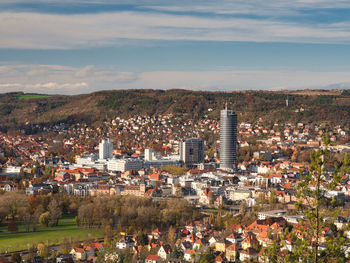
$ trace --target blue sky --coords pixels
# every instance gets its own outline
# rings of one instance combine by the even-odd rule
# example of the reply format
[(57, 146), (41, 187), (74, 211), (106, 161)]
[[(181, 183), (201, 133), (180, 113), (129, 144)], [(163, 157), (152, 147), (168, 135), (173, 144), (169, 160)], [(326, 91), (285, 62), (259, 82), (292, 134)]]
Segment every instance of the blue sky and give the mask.
[(161, 89), (180, 88), (199, 90), (285, 89), (322, 88), (350, 88), (350, 1), (325, 1), (321, 0), (277, 1), (224, 0), (178, 1), (155, 0), (143, 1), (77, 0), (48, 0), (44, 1), (0, 0), (0, 92), (16, 91), (73, 94), (84, 93), (106, 89), (151, 88)]

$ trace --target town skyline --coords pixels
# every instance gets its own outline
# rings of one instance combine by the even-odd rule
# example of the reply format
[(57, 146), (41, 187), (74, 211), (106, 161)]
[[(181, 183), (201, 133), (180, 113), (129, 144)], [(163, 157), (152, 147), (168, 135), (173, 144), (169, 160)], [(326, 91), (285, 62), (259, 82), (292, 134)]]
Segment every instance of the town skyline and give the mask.
[(264, 0), (177, 0), (0, 0), (0, 263), (148, 263), (311, 262), (350, 262), (350, 0)]

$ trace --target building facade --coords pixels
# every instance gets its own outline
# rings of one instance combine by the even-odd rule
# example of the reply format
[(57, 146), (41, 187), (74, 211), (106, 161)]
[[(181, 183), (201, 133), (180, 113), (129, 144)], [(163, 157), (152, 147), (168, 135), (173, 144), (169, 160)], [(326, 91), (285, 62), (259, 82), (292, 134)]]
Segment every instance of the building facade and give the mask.
[(227, 110), (227, 104), (225, 110), (221, 110), (220, 117), (220, 168), (225, 170), (229, 169), (233, 169), (236, 167), (237, 153), (237, 116), (233, 110)]
[(107, 169), (108, 171), (119, 172), (123, 172), (133, 170), (137, 171), (143, 168), (143, 161), (136, 159), (111, 159), (113, 160), (108, 160), (107, 165)]
[(201, 139), (195, 138), (191, 138), (193, 139), (188, 139), (180, 142), (179, 149), (180, 156), (180, 160), (187, 166), (191, 166), (195, 164), (202, 163), (204, 160), (204, 151), (203, 142)]
[(113, 144), (109, 138), (105, 139), (103, 139), (99, 145), (99, 159), (109, 159), (113, 157)]

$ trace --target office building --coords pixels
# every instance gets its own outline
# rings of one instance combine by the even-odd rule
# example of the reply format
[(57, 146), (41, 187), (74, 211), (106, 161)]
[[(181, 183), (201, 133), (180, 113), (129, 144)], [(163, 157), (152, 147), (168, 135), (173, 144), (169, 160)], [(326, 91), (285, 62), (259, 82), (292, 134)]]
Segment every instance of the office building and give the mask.
[(179, 149), (180, 156), (180, 160), (187, 166), (193, 166), (194, 164), (198, 164), (203, 162), (204, 161), (203, 142), (201, 139), (195, 138), (191, 138), (193, 139), (188, 139), (180, 142)]
[(144, 160), (147, 161), (151, 161), (160, 160), (162, 156), (161, 155), (159, 152), (157, 152), (150, 148), (146, 148), (144, 152)]
[(233, 110), (227, 110), (227, 103), (224, 110), (221, 110), (220, 117), (220, 168), (227, 170), (236, 168), (237, 152), (237, 116)]
[(108, 160), (107, 165), (107, 169), (108, 171), (119, 172), (123, 172), (132, 170), (136, 170), (137, 171), (143, 168), (143, 160), (133, 159), (129, 158), (131, 159), (116, 159)]
[(113, 157), (113, 144), (109, 138), (105, 139), (103, 139), (99, 145), (99, 159), (103, 160), (104, 159), (109, 159)]

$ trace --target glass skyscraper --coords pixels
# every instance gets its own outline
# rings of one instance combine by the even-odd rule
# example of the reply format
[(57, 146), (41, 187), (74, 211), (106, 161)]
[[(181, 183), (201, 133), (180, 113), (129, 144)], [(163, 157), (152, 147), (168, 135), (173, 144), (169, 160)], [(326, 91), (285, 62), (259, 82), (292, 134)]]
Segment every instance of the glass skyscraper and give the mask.
[(233, 110), (228, 110), (226, 105), (225, 109), (220, 111), (220, 168), (225, 170), (229, 169), (233, 169), (236, 167), (237, 153), (237, 116)]

